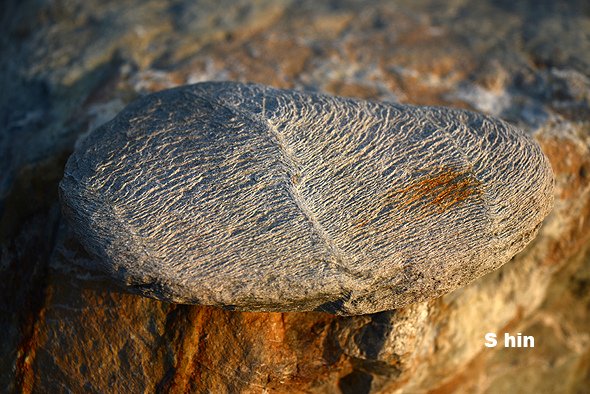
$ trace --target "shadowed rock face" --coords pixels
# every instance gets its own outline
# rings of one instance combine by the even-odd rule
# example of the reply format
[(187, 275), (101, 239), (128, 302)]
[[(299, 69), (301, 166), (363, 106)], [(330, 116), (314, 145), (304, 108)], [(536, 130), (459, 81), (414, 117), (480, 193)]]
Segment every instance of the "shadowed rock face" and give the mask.
[(514, 127), (499, 120), (462, 110), (378, 103), (226, 82), (191, 85), (152, 94), (132, 103), (112, 121), (88, 135), (69, 159), (60, 189), (64, 213), (77, 237), (95, 258), (97, 268), (107, 272), (132, 291), (167, 301), (216, 305), (243, 310), (320, 310), (340, 314), (362, 314), (395, 308), (444, 294), (506, 263), (533, 238), (552, 205), (553, 179), (551, 168), (537, 144)]

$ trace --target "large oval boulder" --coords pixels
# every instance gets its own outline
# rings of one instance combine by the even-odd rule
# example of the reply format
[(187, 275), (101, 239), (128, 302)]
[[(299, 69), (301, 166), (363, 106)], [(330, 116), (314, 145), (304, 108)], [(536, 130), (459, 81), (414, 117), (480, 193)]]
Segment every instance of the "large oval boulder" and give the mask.
[(286, 311), (318, 310), (341, 314), (364, 314), (398, 307), (444, 294), (506, 263), (533, 239), (541, 223), (552, 207), (553, 177), (550, 165), (537, 144), (528, 136), (501, 120), (462, 110), (371, 102), (239, 83), (221, 82), (185, 86), (152, 94), (135, 101), (112, 120), (82, 140), (68, 162), (60, 188), (63, 211), (74, 233), (94, 258), (96, 266), (133, 291), (166, 301), (215, 305), (243, 310)]

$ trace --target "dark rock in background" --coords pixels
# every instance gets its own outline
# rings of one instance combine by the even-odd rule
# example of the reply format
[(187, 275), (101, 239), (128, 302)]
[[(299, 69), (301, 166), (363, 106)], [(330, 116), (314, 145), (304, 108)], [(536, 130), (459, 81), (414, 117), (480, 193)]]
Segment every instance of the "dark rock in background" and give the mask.
[[(0, 329), (0, 385), (9, 391), (111, 391), (350, 392), (582, 392), (590, 385), (590, 277), (589, 271), (590, 201), (590, 108), (590, 6), (584, 1), (555, 2), (379, 1), (375, 2), (175, 1), (32, 1), (3, 1), (0, 16)], [(504, 267), (442, 298), (389, 312), (347, 318), (318, 313), (236, 313), (208, 307), (171, 305), (124, 293), (70, 262), (84, 260), (84, 253), (61, 224), (56, 188), (77, 137), (110, 119), (127, 103), (143, 93), (205, 80), (236, 80), (343, 95), (416, 104), (437, 104), (473, 109), (511, 121), (535, 137), (550, 160), (557, 177), (555, 207), (536, 240)], [(534, 334), (537, 347), (526, 350), (483, 347), (485, 332)]]

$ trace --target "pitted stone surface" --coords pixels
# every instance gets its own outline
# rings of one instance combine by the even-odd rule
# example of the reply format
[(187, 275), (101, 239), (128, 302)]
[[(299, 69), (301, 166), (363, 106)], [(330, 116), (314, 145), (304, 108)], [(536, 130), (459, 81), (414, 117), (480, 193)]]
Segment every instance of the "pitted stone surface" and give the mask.
[(74, 232), (102, 269), (136, 292), (167, 301), (216, 305), (243, 310), (320, 310), (341, 314), (362, 314), (392, 309), (447, 293), (506, 263), (534, 237), (540, 224), (553, 205), (553, 174), (547, 160), (534, 140), (505, 122), (467, 111), (433, 107), (417, 107), (365, 101), (245, 84), (225, 82), (190, 85), (149, 95), (135, 101), (110, 122), (90, 134), (79, 146), (68, 162), (60, 188), (63, 210)]

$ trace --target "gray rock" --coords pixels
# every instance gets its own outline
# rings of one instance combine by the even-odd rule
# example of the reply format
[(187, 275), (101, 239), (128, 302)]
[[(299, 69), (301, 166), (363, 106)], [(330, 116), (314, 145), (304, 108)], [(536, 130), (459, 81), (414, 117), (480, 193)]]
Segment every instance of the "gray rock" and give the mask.
[(215, 305), (243, 310), (290, 311), (319, 310), (340, 314), (362, 314), (400, 307), (447, 293), (506, 263), (532, 240), (553, 202), (553, 171), (535, 141), (505, 122), (462, 110), (377, 103), (253, 85), (226, 82), (197, 84), (164, 91), (141, 98), (83, 140), (69, 159), (60, 188), (63, 211), (77, 237), (96, 260), (96, 266), (135, 292), (166, 301)]

